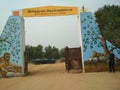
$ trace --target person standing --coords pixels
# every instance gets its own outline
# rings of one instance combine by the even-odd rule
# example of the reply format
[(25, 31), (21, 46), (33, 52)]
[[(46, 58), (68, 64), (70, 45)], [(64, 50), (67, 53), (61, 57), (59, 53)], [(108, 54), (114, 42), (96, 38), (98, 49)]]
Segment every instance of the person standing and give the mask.
[(109, 60), (109, 71), (114, 73), (115, 71), (114, 64), (114, 60), (115, 56), (112, 50), (110, 51)]

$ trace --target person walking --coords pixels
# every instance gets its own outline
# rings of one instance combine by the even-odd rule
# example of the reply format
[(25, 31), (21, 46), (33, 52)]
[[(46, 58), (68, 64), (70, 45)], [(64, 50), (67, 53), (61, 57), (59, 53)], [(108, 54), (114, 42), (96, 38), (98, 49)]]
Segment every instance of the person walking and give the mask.
[(114, 60), (115, 56), (112, 50), (110, 51), (109, 60), (109, 71), (114, 73), (115, 71), (114, 64)]

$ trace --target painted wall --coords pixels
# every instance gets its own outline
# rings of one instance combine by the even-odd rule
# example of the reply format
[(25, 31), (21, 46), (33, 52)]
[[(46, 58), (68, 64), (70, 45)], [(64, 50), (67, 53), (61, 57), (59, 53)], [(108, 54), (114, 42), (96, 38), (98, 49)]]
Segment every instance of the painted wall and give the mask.
[(24, 53), (25, 49), (24, 46), (25, 48), (24, 41), (24, 21), (22, 17), (18, 16), (10, 16), (7, 21), (3, 31), (0, 37), (0, 77), (6, 77), (15, 76), (19, 76), (23, 75), (24, 69), (23, 70), (24, 66)]
[[(98, 53), (101, 57), (104, 56), (105, 52), (104, 54), (104, 51), (101, 40), (97, 37), (101, 37), (101, 34), (97, 24), (95, 21), (95, 19), (94, 15), (90, 12), (83, 12), (81, 13), (80, 14), (80, 18), (81, 26), (80, 24), (81, 28), (82, 38), (83, 54), (83, 58), (85, 62), (86, 61), (90, 59), (91, 59), (91, 58), (93, 54), (94, 53)], [(115, 55), (115, 57), (120, 58), (120, 50), (118, 49), (116, 49), (113, 51)], [(113, 49), (111, 48), (114, 47), (110, 42), (106, 41), (107, 42), (107, 46), (109, 50)]]
[[(20, 76), (24, 75), (25, 71), (25, 62), (24, 58), (25, 46), (25, 40), (24, 23), (24, 19), (22, 17), (18, 16), (10, 16), (8, 19), (8, 20), (0, 37), (0, 77), (7, 77)], [(101, 34), (98, 27), (94, 17), (92, 13), (90, 12), (83, 12), (81, 13), (80, 14), (80, 19), (82, 38), (82, 49), (83, 57), (84, 61), (90, 60), (91, 58), (93, 59), (92, 55), (94, 54), (92, 53), (98, 53), (96, 54), (101, 56), (99, 57), (104, 57), (104, 49), (103, 49), (101, 40), (97, 38), (99, 36), (100, 38)], [(115, 56), (118, 58), (120, 58), (120, 51), (119, 49), (115, 49), (114, 52)], [(111, 43), (107, 41), (107, 46), (110, 51), (112, 47), (114, 47)], [(101, 59), (105, 59), (107, 58), (103, 58)]]

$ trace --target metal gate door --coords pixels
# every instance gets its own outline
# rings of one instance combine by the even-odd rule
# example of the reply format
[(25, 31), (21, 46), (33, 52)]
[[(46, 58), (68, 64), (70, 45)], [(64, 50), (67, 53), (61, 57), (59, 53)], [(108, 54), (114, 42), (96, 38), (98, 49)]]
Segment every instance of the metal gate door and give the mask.
[(81, 52), (81, 48), (80, 47), (76, 48), (70, 48), (66, 47), (65, 50), (65, 61), (66, 69), (69, 73), (69, 70), (73, 70), (71, 69), (76, 70), (81, 70), (82, 72), (82, 61)]

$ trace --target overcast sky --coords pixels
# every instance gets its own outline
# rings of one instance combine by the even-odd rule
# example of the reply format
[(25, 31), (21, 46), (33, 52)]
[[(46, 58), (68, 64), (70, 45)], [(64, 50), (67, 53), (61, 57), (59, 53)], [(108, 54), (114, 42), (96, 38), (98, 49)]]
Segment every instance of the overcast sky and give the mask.
[[(47, 46), (49, 45), (54, 46), (60, 49), (65, 47), (66, 46), (72, 47), (76, 47), (80, 46), (80, 41), (79, 39), (80, 35), (78, 30), (78, 26), (77, 15), (74, 15), (70, 16), (54, 16), (48, 17), (34, 17), (24, 18), (25, 20), (25, 35), (26, 39), (25, 40), (26, 45), (30, 45), (35, 46), (39, 44), (44, 45), (42, 46)], [(104, 6), (105, 5), (120, 5), (120, 0), (0, 0), (0, 33), (1, 33), (9, 16), (12, 15), (12, 11), (18, 9), (28, 8), (46, 6), (76, 6), (81, 8), (83, 5), (90, 11), (94, 13), (99, 8)]]

